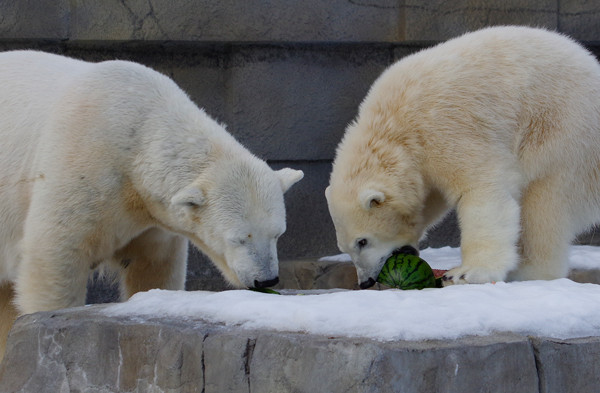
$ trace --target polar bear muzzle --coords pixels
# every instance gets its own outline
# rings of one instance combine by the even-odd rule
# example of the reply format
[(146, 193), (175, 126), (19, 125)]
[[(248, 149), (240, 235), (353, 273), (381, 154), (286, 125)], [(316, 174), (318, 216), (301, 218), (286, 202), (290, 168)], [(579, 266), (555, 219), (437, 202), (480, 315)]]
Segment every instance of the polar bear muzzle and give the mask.
[(376, 282), (372, 277), (369, 277), (368, 280), (364, 281), (363, 282), (359, 284), (360, 289), (367, 289), (373, 286)]
[(278, 284), (279, 282), (279, 277), (275, 277), (275, 278), (268, 280), (262, 281), (254, 280), (254, 287), (257, 288), (265, 288), (274, 286)]

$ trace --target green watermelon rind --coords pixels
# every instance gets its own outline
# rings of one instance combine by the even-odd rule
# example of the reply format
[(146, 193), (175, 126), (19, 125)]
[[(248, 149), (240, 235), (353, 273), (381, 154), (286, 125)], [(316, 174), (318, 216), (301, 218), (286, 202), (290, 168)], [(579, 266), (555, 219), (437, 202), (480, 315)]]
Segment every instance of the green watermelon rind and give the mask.
[[(407, 290), (414, 289), (433, 288), (437, 287), (433, 271), (427, 262), (416, 256), (404, 254), (395, 254), (389, 258), (384, 265), (378, 277), (377, 281), (387, 286)], [(415, 280), (416, 276), (420, 278)]]

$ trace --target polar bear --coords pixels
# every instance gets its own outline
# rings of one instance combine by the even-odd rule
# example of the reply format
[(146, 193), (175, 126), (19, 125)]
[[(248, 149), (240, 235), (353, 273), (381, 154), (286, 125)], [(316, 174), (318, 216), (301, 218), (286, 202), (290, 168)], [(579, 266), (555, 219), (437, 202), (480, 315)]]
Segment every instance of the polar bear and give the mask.
[(238, 287), (263, 287), (275, 285), (278, 280), (277, 238), (286, 230), (283, 192), (303, 177), (303, 172), (287, 168), (275, 171), (240, 145), (226, 130), (195, 105), (172, 80), (142, 65), (121, 61), (91, 63), (35, 51), (14, 51), (0, 54), (0, 226), (0, 279), (2, 283), (0, 308), (11, 308), (10, 297), (15, 296), (13, 315), (83, 305), (89, 272), (101, 265), (110, 265), (121, 273), (123, 297), (151, 288), (184, 289), (188, 239), (211, 259), (231, 284)]
[(365, 288), (373, 285), (386, 258), (396, 250), (415, 253), (422, 234), (451, 208), (456, 208), (461, 232), (462, 265), (445, 273), (446, 283), (479, 283), (504, 280), (551, 279), (565, 276), (568, 272), (567, 254), (569, 243), (577, 233), (592, 226), (600, 216), (600, 65), (591, 54), (572, 40), (554, 32), (526, 27), (502, 26), (469, 33), (402, 59), (388, 68), (374, 83), (338, 146), (326, 194), (340, 249), (350, 254), (357, 269), (360, 287)]

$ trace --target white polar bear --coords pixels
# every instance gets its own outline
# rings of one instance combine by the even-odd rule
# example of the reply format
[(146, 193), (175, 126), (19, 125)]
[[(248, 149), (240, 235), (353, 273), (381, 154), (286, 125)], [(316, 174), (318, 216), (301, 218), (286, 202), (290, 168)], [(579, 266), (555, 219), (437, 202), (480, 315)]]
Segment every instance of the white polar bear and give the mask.
[(87, 279), (91, 270), (105, 262), (118, 269), (122, 278), (122, 296), (153, 288), (184, 289), (188, 239), (210, 257), (229, 282), (238, 287), (262, 287), (275, 285), (278, 279), (277, 239), (286, 230), (283, 193), (303, 176), (302, 172), (286, 168), (276, 172), (250, 153), (219, 125), (194, 104), (172, 80), (142, 65), (120, 61), (110, 61), (94, 64), (35, 51), (15, 51), (0, 54), (0, 247), (0, 280), (4, 283), (2, 303), (7, 305), (14, 288), (17, 314), (84, 304)]
[(462, 265), (444, 276), (448, 283), (476, 283), (505, 280), (510, 271), (512, 280), (562, 278), (568, 273), (567, 252), (569, 243), (577, 233), (590, 227), (600, 216), (600, 65), (590, 53), (566, 36), (540, 29), (507, 26), (490, 28), (468, 34), (404, 58), (387, 69), (375, 82), (360, 107), (357, 119), (349, 126), (338, 148), (326, 194), (340, 249), (350, 254), (356, 266), (361, 287), (373, 285), (386, 258), (397, 249), (414, 252), (423, 233), (451, 207), (456, 207), (461, 231)]

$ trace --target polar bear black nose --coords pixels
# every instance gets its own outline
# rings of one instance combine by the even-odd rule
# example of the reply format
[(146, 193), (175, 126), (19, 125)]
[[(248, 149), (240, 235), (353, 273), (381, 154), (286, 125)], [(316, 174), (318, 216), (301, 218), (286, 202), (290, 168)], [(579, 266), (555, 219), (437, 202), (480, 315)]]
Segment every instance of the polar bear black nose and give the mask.
[(370, 276), (368, 280), (363, 282), (359, 284), (360, 289), (366, 289), (371, 287), (375, 284), (375, 280), (372, 278)]
[(274, 277), (276, 278), (270, 280), (262, 281), (255, 280), (254, 283), (254, 287), (257, 288), (265, 288), (274, 286), (279, 283), (279, 279), (278, 277)]
[(395, 250), (394, 254), (398, 253), (412, 255), (419, 256), (419, 251), (413, 247), (407, 245)]

